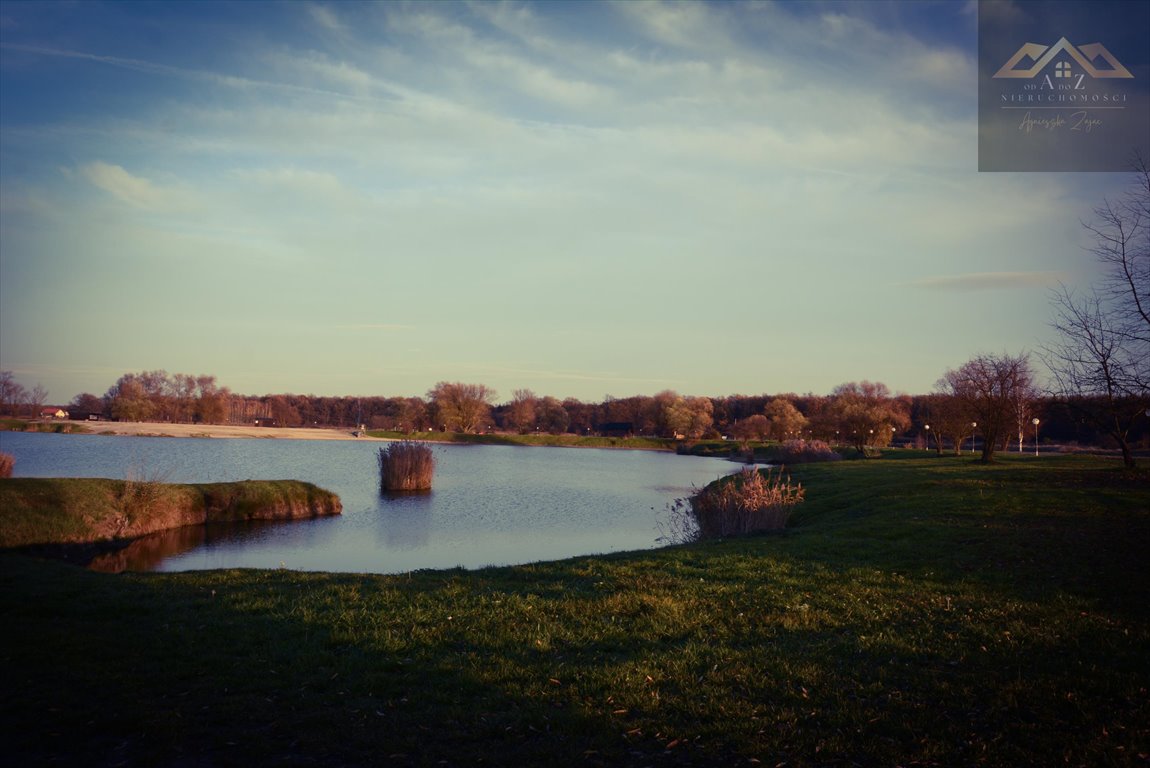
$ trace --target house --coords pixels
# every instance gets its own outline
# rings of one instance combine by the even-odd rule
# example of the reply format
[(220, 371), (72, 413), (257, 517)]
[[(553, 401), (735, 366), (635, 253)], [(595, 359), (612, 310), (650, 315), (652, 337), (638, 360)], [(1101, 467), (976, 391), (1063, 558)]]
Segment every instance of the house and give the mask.
[(65, 420), (69, 418), (68, 412), (58, 407), (50, 407), (41, 409), (39, 418), (44, 419), (50, 419)]

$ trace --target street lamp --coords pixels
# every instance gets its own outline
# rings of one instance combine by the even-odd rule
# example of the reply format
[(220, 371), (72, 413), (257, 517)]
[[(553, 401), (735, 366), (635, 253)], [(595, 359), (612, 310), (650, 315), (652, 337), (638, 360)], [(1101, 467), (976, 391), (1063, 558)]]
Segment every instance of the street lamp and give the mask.
[(930, 439), (929, 436), (930, 424), (924, 424), (925, 434), (926, 448), (929, 452), (930, 447), (929, 442)]
[(977, 422), (972, 422), (972, 442), (971, 453), (973, 454), (975, 451), (975, 430), (977, 426)]
[(1034, 443), (1035, 455), (1037, 458), (1038, 454), (1038, 427), (1040, 423), (1040, 419), (1036, 417), (1032, 419), (1032, 424), (1034, 425), (1035, 433), (1035, 439)]

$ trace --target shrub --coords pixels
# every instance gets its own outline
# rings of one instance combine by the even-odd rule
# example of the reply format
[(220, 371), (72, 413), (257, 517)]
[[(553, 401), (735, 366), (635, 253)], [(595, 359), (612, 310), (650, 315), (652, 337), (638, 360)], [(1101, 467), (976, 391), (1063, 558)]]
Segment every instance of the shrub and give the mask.
[(773, 461), (786, 464), (834, 461), (841, 460), (841, 455), (831, 448), (826, 442), (819, 440), (792, 439), (772, 448), (770, 453)]
[(789, 476), (784, 477), (781, 469), (776, 472), (745, 468), (733, 477), (723, 479), (705, 487), (687, 499), (678, 499), (671, 507), (670, 538), (678, 542), (712, 539), (783, 529), (794, 506), (803, 501), (805, 491), (800, 484), (792, 485)]
[(5, 453), (0, 453), (0, 478), (8, 478), (12, 476), (15, 462), (15, 458), (13, 455)]
[(380, 448), (378, 454), (381, 493), (400, 491), (425, 491), (431, 489), (435, 462), (434, 455), (431, 448), (423, 444), (410, 441), (399, 441)]

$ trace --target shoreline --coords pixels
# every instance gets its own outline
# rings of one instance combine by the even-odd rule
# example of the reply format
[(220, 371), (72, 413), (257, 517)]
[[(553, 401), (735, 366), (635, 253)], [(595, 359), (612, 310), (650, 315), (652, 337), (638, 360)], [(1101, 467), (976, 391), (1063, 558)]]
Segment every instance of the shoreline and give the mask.
[[(424, 433), (405, 435), (365, 431), (358, 434), (352, 429), (324, 427), (263, 427), (229, 424), (197, 424), (162, 422), (136, 422), (53, 420), (30, 420), (26, 431), (56, 432), (110, 436), (247, 439), (349, 440), (385, 443), (406, 440), (436, 444), (485, 445), (512, 445), (525, 447), (597, 448), (631, 450), (674, 451), (675, 444), (656, 445), (653, 438), (595, 438), (589, 445), (579, 436), (570, 436), (572, 440), (538, 441), (532, 436), (517, 436), (498, 434)], [(35, 430), (31, 427), (49, 427)]]
[(388, 442), (388, 438), (378, 438), (365, 435), (357, 437), (352, 431), (335, 428), (275, 427), (260, 427), (243, 425), (195, 424), (160, 422), (62, 421), (55, 422), (31, 422), (38, 423), (69, 425), (82, 428), (88, 431), (72, 433), (114, 436), (207, 438), (234, 439), (295, 439), (318, 440), (351, 440)]

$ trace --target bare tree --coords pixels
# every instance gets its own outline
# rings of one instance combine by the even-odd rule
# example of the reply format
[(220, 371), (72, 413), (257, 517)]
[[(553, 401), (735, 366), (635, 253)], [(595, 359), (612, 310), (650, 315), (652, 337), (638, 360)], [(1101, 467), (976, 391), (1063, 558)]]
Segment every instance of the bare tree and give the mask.
[(436, 411), (438, 421), (448, 430), (469, 433), (477, 432), (490, 422), (490, 405), (495, 397), (495, 391), (484, 385), (459, 383), (440, 382), (427, 394)]
[(536, 425), (536, 408), (537, 396), (529, 389), (516, 389), (513, 393), (513, 398), (508, 408), (507, 421), (511, 427), (521, 434), (525, 434), (533, 430)]
[(47, 400), (48, 395), (48, 391), (42, 384), (38, 382), (29, 393), (28, 398), (31, 413), (29, 414), (33, 418), (39, 418), (41, 409)]
[(133, 373), (129, 373), (120, 377), (115, 384), (110, 387), (105, 396), (109, 412), (112, 418), (123, 421), (145, 421), (152, 417), (154, 411), (154, 407), (139, 376)]
[(869, 455), (869, 450), (889, 445), (892, 437), (897, 431), (908, 428), (910, 422), (905, 403), (893, 397), (888, 387), (880, 382), (861, 381), (845, 383), (835, 388), (824, 409), (822, 417), (831, 423), (838, 434), (837, 439), (848, 441), (864, 456)]
[(28, 394), (26, 389), (15, 380), (14, 374), (10, 371), (0, 371), (0, 409), (11, 415), (17, 415), (17, 409), (25, 400)]
[[(927, 433), (934, 439), (938, 454), (942, 455), (945, 440), (949, 438), (952, 442), (954, 454), (959, 455), (962, 442), (972, 431), (972, 415), (958, 398), (944, 392), (937, 392), (924, 398), (924, 415), (930, 428)], [(945, 385), (940, 380), (939, 389), (945, 389)]]
[(990, 462), (998, 446), (1016, 422), (1020, 404), (1032, 402), (1036, 395), (1028, 355), (978, 355), (956, 370), (948, 370), (938, 384), (939, 389), (956, 400), (977, 425), (977, 432), (983, 436), (982, 461)]
[(1058, 333), (1058, 340), (1044, 348), (1042, 358), (1054, 377), (1054, 393), (1114, 439), (1121, 451), (1125, 467), (1135, 467), (1128, 437), (1135, 423), (1150, 412), (1150, 168), (1144, 158), (1136, 158), (1133, 186), (1116, 201), (1106, 200), (1094, 210), (1094, 220), (1082, 224), (1093, 236), (1092, 254), (1103, 269), (1101, 280), (1082, 296), (1063, 285), (1052, 296), (1055, 315), (1051, 325)]

